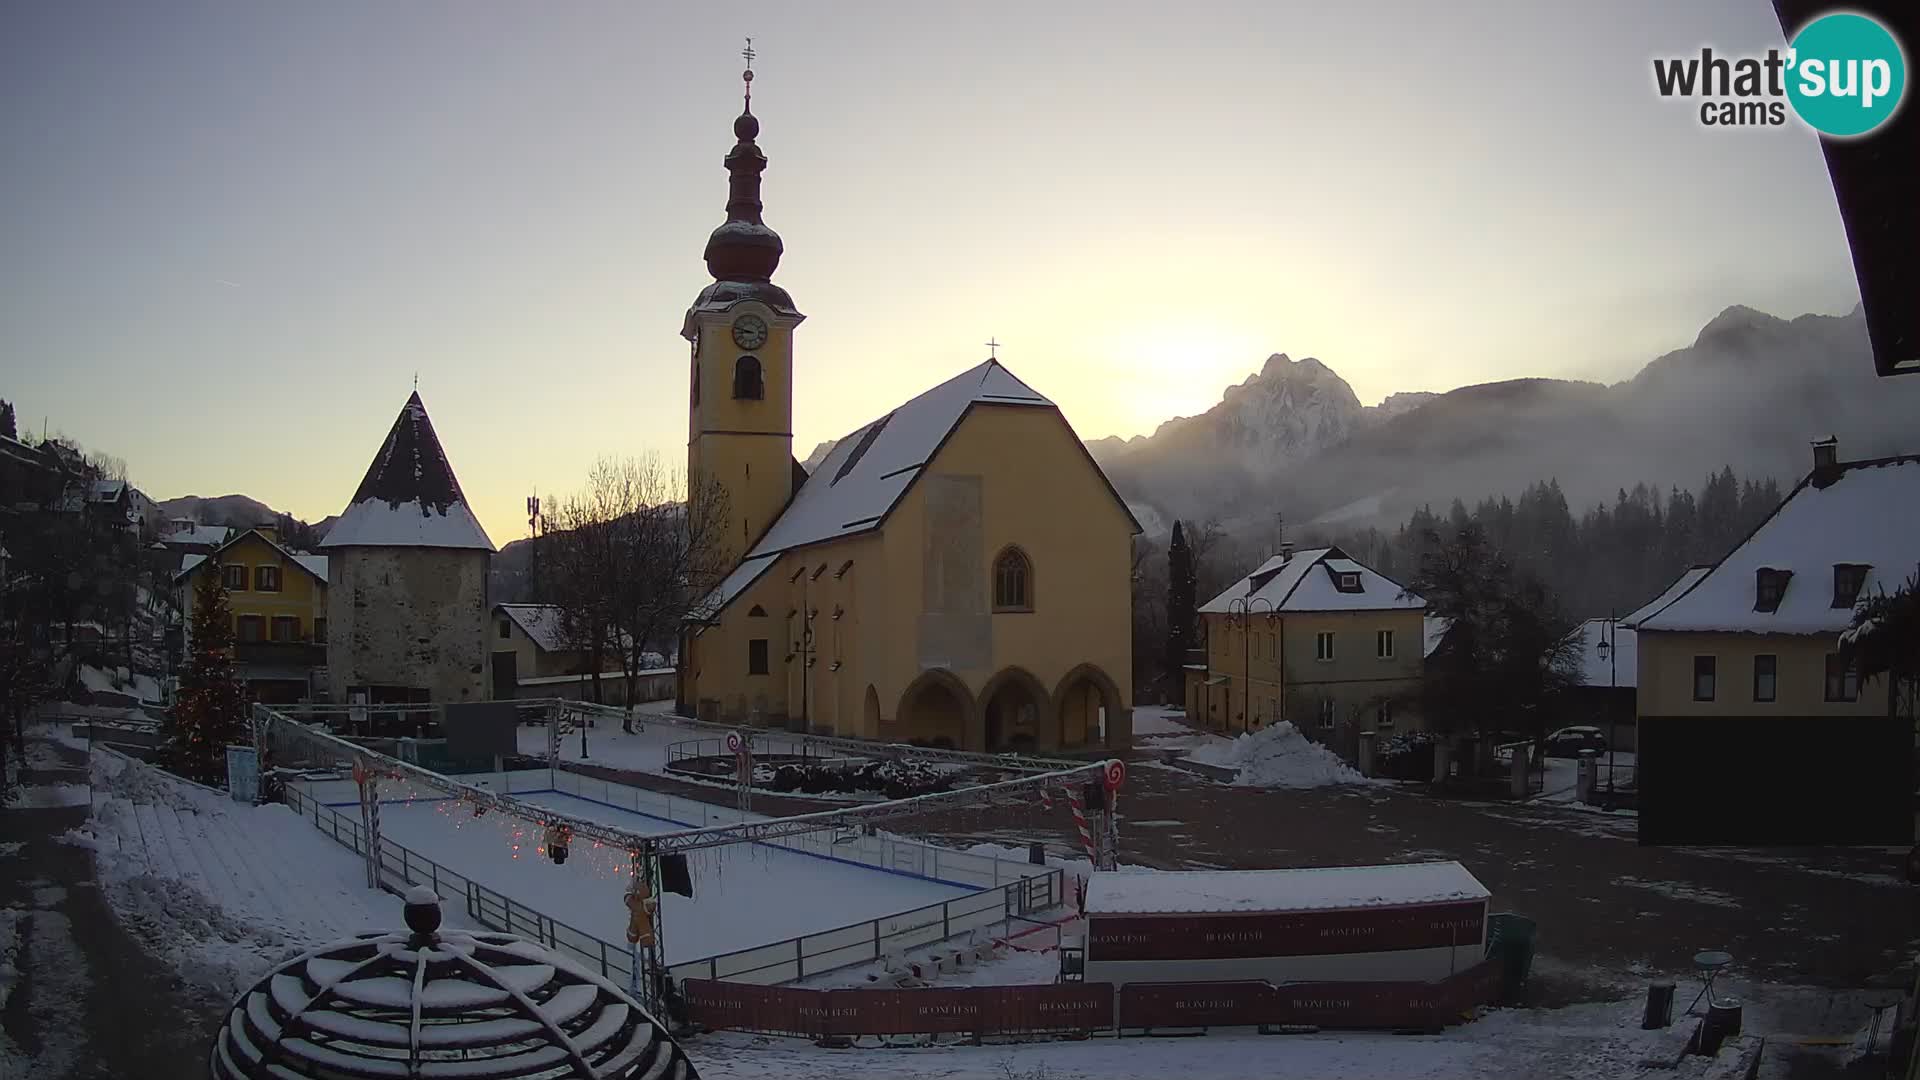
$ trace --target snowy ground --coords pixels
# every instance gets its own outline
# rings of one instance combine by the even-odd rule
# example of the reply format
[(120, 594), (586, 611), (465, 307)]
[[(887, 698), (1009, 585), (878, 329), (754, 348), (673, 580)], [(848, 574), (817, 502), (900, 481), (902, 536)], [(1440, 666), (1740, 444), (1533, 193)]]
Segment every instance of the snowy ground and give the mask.
[(1245, 786), (1288, 789), (1299, 789), (1338, 785), (1361, 785), (1374, 783), (1346, 764), (1331, 750), (1299, 733), (1291, 722), (1283, 721), (1249, 734), (1243, 734), (1230, 741), (1213, 742), (1197, 747), (1188, 754), (1189, 759), (1201, 763), (1238, 769), (1236, 783)]
[[(1640, 1031), (1639, 1003), (1628, 1001), (1550, 1010), (1497, 1010), (1475, 1022), (1436, 1036), (1400, 1036), (1385, 1034), (1327, 1034), (1280, 1036), (1218, 1032), (1195, 1038), (1110, 1038), (979, 1046), (952, 1044), (920, 1048), (859, 1048), (827, 1052), (802, 1041), (728, 1033), (701, 1037), (685, 1044), (704, 1076), (732, 1080), (852, 1080), (871, 1077), (901, 1080), (1123, 1080), (1189, 1077), (1225, 1080), (1242, 1077), (1377, 1080), (1459, 1080), (1500, 1077), (1552, 1080), (1577, 1077), (1599, 1080), (1647, 1075), (1640, 1062), (1656, 1056), (1678, 1057), (1678, 1031)], [(1687, 1069), (1652, 1073), (1672, 1077), (1700, 1076), (1702, 1061)]]
[[(971, 894), (974, 890), (765, 845), (734, 845), (690, 855), (695, 898), (667, 895), (663, 918), (668, 963), (679, 963), (887, 916)], [(623, 901), (628, 854), (575, 843), (565, 865), (555, 865), (536, 851), (542, 841), (526, 825), (496, 814), (476, 819), (465, 804), (449, 800), (382, 803), (381, 826), (383, 836), (544, 914), (606, 941), (623, 943), (628, 913)], [(675, 832), (685, 826), (563, 793), (545, 792), (518, 796), (523, 801), (643, 833)]]
[[(146, 764), (100, 751), (93, 757), (94, 810), (86, 825), (70, 834), (67, 841), (93, 850), (96, 870), (117, 917), (140, 939), (167, 956), (190, 982), (233, 994), (286, 955), (370, 930), (394, 929), (402, 925), (399, 899), (366, 886), (364, 863), (282, 805), (242, 806), (219, 793), (181, 781)], [(459, 925), (458, 911), (448, 911), (450, 924)]]
[(124, 667), (109, 670), (83, 665), (80, 669), (81, 682), (89, 691), (122, 694), (140, 701), (158, 704), (163, 700), (158, 680), (150, 675), (130, 672)]

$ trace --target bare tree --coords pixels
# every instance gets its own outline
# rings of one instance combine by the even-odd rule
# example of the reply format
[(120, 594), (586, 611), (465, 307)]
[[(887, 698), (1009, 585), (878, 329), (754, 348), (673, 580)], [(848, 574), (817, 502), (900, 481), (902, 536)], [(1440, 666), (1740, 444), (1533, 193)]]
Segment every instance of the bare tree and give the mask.
[(548, 552), (556, 596), (568, 625), (596, 658), (608, 651), (617, 655), (625, 680), (627, 713), (622, 725), (629, 732), (640, 672), (662, 665), (682, 622), (731, 568), (725, 538), (728, 510), (725, 490), (710, 479), (696, 479), (691, 488), (685, 472), (667, 466), (656, 454), (640, 458), (603, 458), (595, 466), (582, 493), (557, 502)]

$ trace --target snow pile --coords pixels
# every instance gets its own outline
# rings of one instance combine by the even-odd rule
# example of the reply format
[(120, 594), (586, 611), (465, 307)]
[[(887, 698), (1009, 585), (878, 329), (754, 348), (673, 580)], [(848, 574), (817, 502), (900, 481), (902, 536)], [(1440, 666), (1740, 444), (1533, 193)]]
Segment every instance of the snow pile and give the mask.
[(1246, 786), (1299, 789), (1341, 784), (1364, 784), (1372, 782), (1345, 763), (1329, 749), (1299, 733), (1291, 722), (1283, 721), (1256, 732), (1242, 735), (1230, 742), (1204, 745), (1194, 750), (1188, 758), (1201, 763), (1238, 769), (1236, 783)]

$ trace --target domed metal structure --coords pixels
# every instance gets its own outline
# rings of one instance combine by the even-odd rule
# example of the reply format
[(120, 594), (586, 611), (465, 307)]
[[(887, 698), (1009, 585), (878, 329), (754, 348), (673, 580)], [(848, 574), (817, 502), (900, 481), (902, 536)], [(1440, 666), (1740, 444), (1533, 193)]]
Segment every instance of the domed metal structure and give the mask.
[(237, 999), (210, 1052), (210, 1073), (214, 1080), (320, 1078), (483, 1078), (487, 1080), (556, 1080), (560, 1078), (698, 1080), (696, 1071), (666, 1030), (614, 984), (512, 934), (440, 932), (438, 897), (418, 887), (407, 895), (406, 919), (413, 932), (365, 934), (297, 957), (280, 966)]

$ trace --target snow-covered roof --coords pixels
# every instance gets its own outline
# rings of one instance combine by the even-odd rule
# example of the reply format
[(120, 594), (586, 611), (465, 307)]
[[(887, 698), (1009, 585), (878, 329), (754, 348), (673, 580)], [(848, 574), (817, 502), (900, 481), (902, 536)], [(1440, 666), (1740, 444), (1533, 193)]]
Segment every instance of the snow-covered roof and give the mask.
[[(231, 537), (215, 551), (215, 556), (251, 535), (266, 543), (282, 556), (284, 560), (299, 566), (324, 584), (328, 581), (327, 556), (293, 552), (258, 530), (248, 529), (244, 530), (233, 530)], [(204, 555), (191, 553), (183, 556), (180, 568), (175, 575), (176, 580), (184, 578), (208, 558)]]
[[(1401, 585), (1356, 562), (1338, 548), (1320, 548), (1274, 556), (1200, 607), (1201, 613), (1228, 614), (1242, 609), (1238, 601), (1245, 600), (1259, 613), (1268, 610), (1262, 599), (1277, 613), (1372, 610), (1423, 610), (1425, 599), (1407, 593)], [(1356, 573), (1360, 576), (1360, 592), (1342, 592), (1337, 586), (1335, 574)]]
[(383, 546), (471, 549), (494, 552), (494, 546), (466, 504), (461, 489), (416, 390), (407, 401), (349, 505), (328, 532), (320, 547)]
[(784, 511), (734, 571), (703, 600), (700, 610), (716, 614), (765, 570), (781, 552), (878, 528), (971, 408), (977, 404), (1056, 409), (1048, 398), (1031, 389), (996, 360), (988, 360), (909, 400), (886, 415), (839, 440), (811, 474)]
[(994, 360), (988, 360), (906, 402), (884, 416), (843, 438), (814, 471), (784, 512), (749, 553), (749, 559), (876, 528), (971, 407), (980, 403), (1053, 408), (1053, 403), (1026, 385)]
[(1414, 905), (1489, 899), (1490, 891), (1457, 861), (1364, 866), (1260, 870), (1132, 871), (1095, 872), (1088, 883), (1085, 907), (1088, 916), (1128, 914), (1214, 914), (1347, 909)]
[(778, 561), (778, 553), (774, 553), (745, 559), (730, 572), (689, 614), (690, 620), (703, 621), (715, 617), (737, 596), (756, 581)]
[(1452, 626), (1452, 619), (1438, 616), (1426, 616), (1423, 620), (1423, 657), (1430, 657), (1439, 646)]
[[(572, 651), (583, 647), (572, 642), (567, 632), (562, 608), (558, 605), (542, 604), (499, 603), (494, 607), (510, 619), (541, 649), (549, 652)], [(622, 647), (627, 639), (621, 635)], [(649, 658), (658, 656), (649, 652)]]
[[(1568, 637), (1577, 643), (1578, 670), (1586, 686), (1632, 688), (1637, 686), (1637, 652), (1635, 631), (1622, 622), (1616, 623), (1602, 617), (1583, 621)], [(1610, 644), (1609, 654), (1604, 658), (1598, 648), (1603, 640)]]
[(92, 502), (114, 502), (119, 500), (126, 487), (126, 483), (122, 480), (93, 480), (89, 495)]
[(1655, 599), (1621, 619), (1621, 623), (1629, 628), (1637, 626), (1641, 619), (1664, 607), (1690, 588), (1712, 568), (1710, 563), (1690, 567)]
[(210, 545), (217, 546), (225, 542), (230, 532), (227, 526), (205, 525), (190, 523), (163, 537), (165, 543), (184, 545)]
[[(1852, 623), (1853, 605), (1833, 607), (1836, 565), (1867, 566), (1859, 598), (1896, 590), (1920, 565), (1920, 455), (1844, 464), (1824, 477), (1818, 471), (1800, 482), (1777, 510), (1738, 547), (1671, 600), (1637, 620), (1643, 631), (1704, 631), (1796, 634), (1840, 633)], [(1790, 573), (1775, 611), (1756, 611), (1757, 571), (1766, 569)]]

